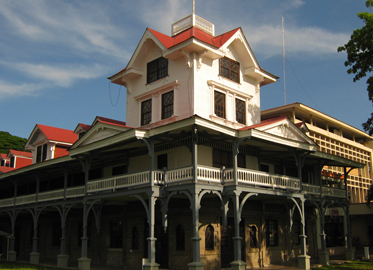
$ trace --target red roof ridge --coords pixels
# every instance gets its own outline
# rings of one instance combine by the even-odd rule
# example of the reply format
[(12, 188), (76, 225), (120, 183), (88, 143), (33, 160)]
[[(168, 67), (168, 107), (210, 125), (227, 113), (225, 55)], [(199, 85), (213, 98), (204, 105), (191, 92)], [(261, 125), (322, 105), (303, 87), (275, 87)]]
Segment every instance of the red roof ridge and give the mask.
[(127, 126), (126, 126), (126, 122), (124, 122), (117, 120), (104, 117), (98, 116), (96, 118), (97, 122), (104, 123), (112, 125), (120, 126), (125, 127), (129, 127)]
[(10, 153), (13, 155), (28, 157), (32, 157), (32, 153), (31, 152), (27, 152), (23, 151), (10, 149), (9, 152)]

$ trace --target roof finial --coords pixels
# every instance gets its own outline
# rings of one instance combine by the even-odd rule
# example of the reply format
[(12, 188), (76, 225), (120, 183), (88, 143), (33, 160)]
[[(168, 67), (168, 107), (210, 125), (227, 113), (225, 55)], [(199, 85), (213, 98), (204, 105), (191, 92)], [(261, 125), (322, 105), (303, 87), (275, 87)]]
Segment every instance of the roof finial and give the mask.
[(195, 14), (195, 0), (193, 0), (193, 14)]

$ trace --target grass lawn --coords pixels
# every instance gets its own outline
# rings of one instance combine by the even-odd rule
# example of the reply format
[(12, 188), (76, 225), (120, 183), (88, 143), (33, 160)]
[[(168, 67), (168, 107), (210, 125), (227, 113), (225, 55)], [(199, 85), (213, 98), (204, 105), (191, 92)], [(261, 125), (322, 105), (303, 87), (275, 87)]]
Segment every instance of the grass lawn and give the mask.
[(353, 261), (349, 263), (346, 263), (338, 265), (333, 265), (326, 267), (314, 268), (312, 269), (319, 270), (346, 270), (365, 269), (373, 269), (373, 260), (366, 260), (362, 261)]
[(34, 265), (30, 264), (13, 262), (1, 261), (0, 264), (0, 269), (5, 270), (9, 269), (26, 270), (66, 270), (62, 268), (61, 268), (45, 266), (41, 265)]

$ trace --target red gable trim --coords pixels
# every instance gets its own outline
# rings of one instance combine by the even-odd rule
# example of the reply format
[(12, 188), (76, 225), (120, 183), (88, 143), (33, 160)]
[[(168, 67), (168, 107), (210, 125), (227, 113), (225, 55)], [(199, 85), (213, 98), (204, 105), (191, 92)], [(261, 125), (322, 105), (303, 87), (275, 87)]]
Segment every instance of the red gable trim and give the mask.
[(236, 32), (240, 30), (240, 28), (235, 29), (221, 35), (215, 37), (195, 27), (192, 27), (178, 34), (173, 37), (168, 36), (152, 29), (148, 28), (148, 29), (166, 48), (170, 48), (187, 40), (193, 37), (197, 39), (213, 46), (219, 48), (225, 44)]
[(91, 126), (86, 124), (80, 123), (79, 124), (79, 125), (83, 130), (88, 131), (91, 127)]
[(278, 116), (280, 117), (271, 118), (261, 121), (261, 123), (246, 127), (239, 129), (240, 130), (248, 130), (253, 129), (264, 126), (274, 123), (279, 122), (283, 120), (287, 119), (287, 116)]
[(37, 126), (41, 131), (47, 138), (48, 140), (65, 142), (69, 143), (73, 143), (78, 139), (78, 135), (73, 132), (72, 130), (68, 130), (54, 127), (37, 124)]
[(127, 127), (125, 122), (120, 121), (116, 120), (103, 117), (97, 116), (97, 119), (96, 117), (97, 122), (104, 123), (117, 126)]

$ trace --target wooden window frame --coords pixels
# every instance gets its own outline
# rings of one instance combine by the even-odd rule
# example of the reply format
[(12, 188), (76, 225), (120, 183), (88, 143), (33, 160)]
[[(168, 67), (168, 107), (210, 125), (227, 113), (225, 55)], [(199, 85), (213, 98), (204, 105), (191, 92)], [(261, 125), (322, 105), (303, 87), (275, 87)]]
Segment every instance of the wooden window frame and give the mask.
[(239, 62), (236, 61), (226, 57), (224, 57), (219, 59), (219, 75), (224, 77), (235, 82), (240, 83), (240, 66)]
[(266, 220), (266, 242), (267, 246), (271, 247), (278, 246), (278, 237), (279, 239), (278, 230), (278, 221), (276, 220)]

